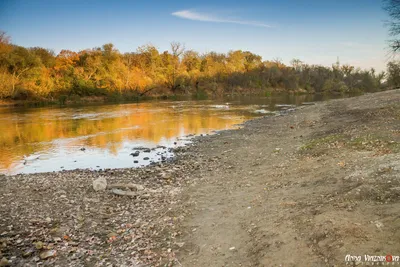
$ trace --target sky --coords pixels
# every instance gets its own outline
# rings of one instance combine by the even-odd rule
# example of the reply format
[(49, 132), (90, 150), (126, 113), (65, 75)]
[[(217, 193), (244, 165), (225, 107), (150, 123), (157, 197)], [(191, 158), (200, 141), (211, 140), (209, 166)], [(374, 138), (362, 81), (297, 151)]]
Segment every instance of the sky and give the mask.
[(379, 71), (383, 71), (391, 55), (387, 47), (388, 29), (383, 25), (388, 18), (382, 8), (382, 0), (337, 0), (333, 1), (319, 0), (255, 0), (189, 1), (173, 0), (165, 1), (107, 0), (0, 0), (0, 30), (5, 31), (11, 38), (13, 43), (27, 47), (39, 46), (52, 49), (57, 53), (63, 49), (76, 51), (97, 47), (112, 42), (120, 52), (134, 52), (140, 45), (153, 44), (161, 51), (168, 50), (170, 42), (175, 41), (183, 43), (187, 49), (192, 49), (202, 53), (213, 51), (225, 53), (231, 50), (239, 50), (250, 51), (262, 56), (264, 60), (280, 59), (287, 64), (294, 58), (299, 59), (306, 63), (329, 66), (336, 62), (338, 57), (341, 64), (349, 64), (365, 69), (374, 68)]

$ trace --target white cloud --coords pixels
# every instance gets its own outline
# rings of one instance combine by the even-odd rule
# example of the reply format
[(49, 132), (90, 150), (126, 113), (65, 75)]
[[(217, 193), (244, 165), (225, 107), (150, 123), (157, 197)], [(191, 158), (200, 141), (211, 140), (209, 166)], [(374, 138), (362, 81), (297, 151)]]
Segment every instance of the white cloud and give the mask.
[(224, 23), (228, 23), (246, 25), (259, 27), (270, 28), (273, 26), (262, 23), (254, 21), (234, 20), (229, 19), (220, 17), (221, 16), (216, 16), (211, 14), (201, 13), (191, 10), (180, 10), (182, 11), (177, 11), (172, 13), (171, 15), (181, 18), (186, 19), (197, 21), (211, 22)]

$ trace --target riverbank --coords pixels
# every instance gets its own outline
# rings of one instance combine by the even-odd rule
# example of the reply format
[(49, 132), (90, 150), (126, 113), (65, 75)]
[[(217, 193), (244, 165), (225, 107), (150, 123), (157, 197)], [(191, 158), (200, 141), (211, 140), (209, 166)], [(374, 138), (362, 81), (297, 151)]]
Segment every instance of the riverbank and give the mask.
[[(4, 265), (21, 266), (41, 263), (46, 266), (152, 266), (168, 264), (178, 266), (344, 266), (346, 255), (399, 255), (400, 220), (398, 216), (400, 209), (400, 90), (394, 90), (352, 98), (318, 103), (312, 106), (305, 106), (284, 115), (252, 120), (239, 130), (223, 131), (216, 135), (197, 138), (193, 145), (178, 150), (176, 160), (171, 163), (143, 168), (95, 171), (81, 170), (30, 175), (0, 176), (0, 247)], [(106, 177), (109, 187), (106, 191), (94, 191), (92, 181), (100, 177)], [(115, 192), (129, 192), (130, 196), (120, 196)]]
[(228, 93), (215, 95), (209, 94), (203, 91), (197, 93), (179, 94), (163, 94), (149, 95), (127, 94), (118, 94), (103, 96), (74, 96), (66, 97), (66, 96), (48, 99), (47, 98), (32, 100), (0, 100), (0, 107), (53, 107), (69, 107), (80, 106), (97, 105), (133, 103), (151, 101), (161, 101), (168, 100), (172, 101), (193, 100), (214, 100), (241, 97), (264, 97), (268, 98), (273, 97), (278, 97), (282, 95), (299, 96), (322, 96), (339, 98), (363, 95), (363, 92), (349, 92), (345, 93), (333, 92), (320, 93), (312, 92), (308, 92), (303, 90), (287, 91), (280, 89), (275, 89), (271, 88), (267, 90), (252, 90), (248, 92), (244, 92)]

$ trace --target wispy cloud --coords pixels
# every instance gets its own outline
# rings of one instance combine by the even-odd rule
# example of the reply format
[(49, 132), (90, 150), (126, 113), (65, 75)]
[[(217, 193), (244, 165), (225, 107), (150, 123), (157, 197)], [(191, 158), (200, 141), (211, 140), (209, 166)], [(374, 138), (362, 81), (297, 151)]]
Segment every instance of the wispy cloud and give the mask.
[(172, 13), (171, 15), (181, 18), (186, 19), (197, 21), (211, 22), (222, 23), (228, 23), (246, 25), (259, 27), (270, 28), (273, 26), (266, 24), (254, 21), (238, 20), (234, 20), (226, 18), (216, 15), (204, 13), (202, 13), (192, 10), (180, 10), (182, 11), (177, 11)]

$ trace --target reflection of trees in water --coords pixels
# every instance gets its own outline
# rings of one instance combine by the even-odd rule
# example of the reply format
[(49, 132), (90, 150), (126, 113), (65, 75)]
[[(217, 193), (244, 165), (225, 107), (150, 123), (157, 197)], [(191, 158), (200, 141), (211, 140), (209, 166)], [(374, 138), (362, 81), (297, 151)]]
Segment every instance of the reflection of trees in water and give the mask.
[[(98, 107), (89, 111), (95, 113), (101, 112), (103, 117), (72, 119), (75, 114), (73, 109), (67, 109), (63, 112), (59, 113), (53, 109), (34, 109), (22, 114), (10, 114), (4, 113), (0, 115), (5, 117), (0, 126), (0, 168), (9, 169), (16, 160), (21, 160), (23, 156), (37, 152), (54, 148), (55, 144), (51, 142), (57, 139), (63, 139), (63, 146), (76, 149), (82, 146), (87, 146), (105, 149), (114, 154), (120, 149), (124, 140), (136, 140), (140, 139), (151, 142), (157, 143), (164, 139), (170, 139), (182, 134), (182, 128), (186, 134), (199, 134), (206, 129), (223, 129), (242, 122), (244, 120), (236, 116), (230, 116), (230, 119), (220, 117), (215, 115), (215, 111), (205, 110), (193, 110), (193, 112), (185, 112), (177, 113), (169, 108), (158, 108), (156, 113), (153, 106), (146, 104), (133, 107), (129, 105)], [(89, 136), (81, 140), (77, 137)], [(112, 112), (114, 116), (106, 117)], [(118, 117), (114, 114), (123, 114)], [(139, 113), (134, 111), (140, 109)], [(104, 114), (103, 109), (107, 110)]]

